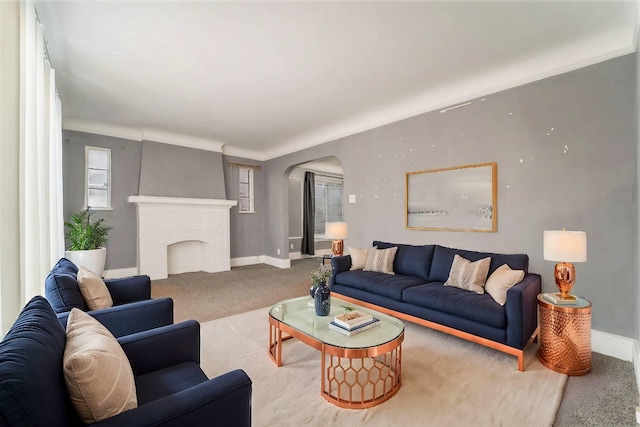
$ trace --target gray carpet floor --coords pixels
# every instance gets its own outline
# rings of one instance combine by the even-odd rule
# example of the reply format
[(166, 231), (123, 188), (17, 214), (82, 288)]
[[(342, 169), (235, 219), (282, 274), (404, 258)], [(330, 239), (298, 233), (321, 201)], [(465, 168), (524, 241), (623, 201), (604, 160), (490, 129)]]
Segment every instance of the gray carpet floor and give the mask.
[[(194, 319), (203, 322), (272, 305), (284, 299), (307, 295), (310, 286), (309, 274), (319, 266), (320, 260), (313, 258), (293, 261), (291, 269), (283, 269), (261, 264), (234, 268), (227, 272), (215, 273), (188, 273), (173, 275), (167, 279), (152, 281), (152, 294), (153, 298), (170, 297), (174, 299), (176, 322), (188, 319)], [(592, 373), (581, 377), (569, 377), (554, 426), (560, 427), (597, 426), (628, 427), (636, 426), (635, 409), (638, 404), (638, 391), (633, 364), (596, 353), (592, 353)]]

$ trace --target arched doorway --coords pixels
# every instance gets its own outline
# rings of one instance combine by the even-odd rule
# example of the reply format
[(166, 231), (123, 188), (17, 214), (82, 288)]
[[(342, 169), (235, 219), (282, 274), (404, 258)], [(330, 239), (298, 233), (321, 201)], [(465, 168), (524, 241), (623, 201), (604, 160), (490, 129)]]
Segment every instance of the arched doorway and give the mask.
[[(289, 259), (297, 259), (314, 256), (329, 255), (331, 251), (331, 240), (324, 236), (325, 222), (342, 222), (344, 218), (343, 175), (343, 169), (342, 164), (338, 158), (332, 156), (299, 164), (290, 169), (288, 180), (288, 218), (289, 240)], [(314, 221), (313, 254), (302, 249), (304, 214), (305, 216), (304, 194), (305, 176), (308, 172), (314, 175), (315, 210), (313, 214)]]

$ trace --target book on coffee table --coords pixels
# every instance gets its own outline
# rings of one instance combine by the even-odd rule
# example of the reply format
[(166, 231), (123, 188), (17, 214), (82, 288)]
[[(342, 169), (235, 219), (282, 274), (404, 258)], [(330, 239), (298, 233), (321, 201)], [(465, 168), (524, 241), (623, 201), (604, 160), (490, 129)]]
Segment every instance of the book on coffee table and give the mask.
[(381, 326), (378, 319), (372, 318), (372, 320), (368, 322), (350, 329), (345, 328), (338, 324), (333, 321), (329, 323), (329, 329), (336, 332), (340, 333), (344, 335), (351, 336), (358, 334), (373, 328)]
[(373, 316), (369, 314), (361, 312), (362, 311), (353, 310), (334, 317), (334, 322), (338, 325), (344, 328), (349, 329), (353, 329), (358, 326), (371, 322), (373, 320)]
[(547, 300), (555, 304), (560, 305), (574, 305), (578, 303), (577, 299), (575, 297), (572, 299), (565, 299), (561, 298), (559, 293), (543, 293), (543, 297)]

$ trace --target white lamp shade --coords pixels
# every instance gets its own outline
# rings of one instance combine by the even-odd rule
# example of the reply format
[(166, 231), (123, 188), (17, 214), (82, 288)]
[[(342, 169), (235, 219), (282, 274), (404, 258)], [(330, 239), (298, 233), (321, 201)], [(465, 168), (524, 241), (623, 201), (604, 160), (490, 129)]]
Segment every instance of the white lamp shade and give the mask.
[(586, 232), (580, 231), (552, 230), (545, 230), (543, 236), (544, 256), (544, 260), (560, 262), (587, 262), (587, 241)]
[(325, 222), (325, 234), (326, 238), (333, 239), (343, 239), (347, 237), (347, 224), (344, 222)]

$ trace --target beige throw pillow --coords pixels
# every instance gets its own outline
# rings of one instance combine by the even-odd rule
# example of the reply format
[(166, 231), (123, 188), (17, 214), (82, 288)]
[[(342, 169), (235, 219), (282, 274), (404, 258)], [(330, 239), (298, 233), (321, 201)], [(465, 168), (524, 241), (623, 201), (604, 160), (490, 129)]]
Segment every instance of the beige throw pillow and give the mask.
[(456, 287), (482, 294), (484, 293), (484, 286), (490, 266), (491, 258), (489, 257), (473, 262), (472, 262), (455, 253), (449, 277), (443, 285), (448, 286)]
[(492, 296), (495, 301), (502, 305), (506, 304), (506, 295), (508, 290), (513, 286), (523, 280), (525, 274), (523, 270), (513, 270), (506, 264), (504, 264), (496, 269), (487, 280), (485, 287), (485, 291)]
[(112, 417), (120, 413), (138, 407), (134, 376), (128, 359), (119, 343), (105, 327), (88, 314), (74, 307), (68, 318), (65, 349), (63, 359), (63, 371), (73, 406), (83, 422), (89, 424)]
[(364, 249), (348, 247), (348, 250), (351, 257), (351, 266), (350, 270), (364, 269), (367, 260), (368, 254), (370, 249)]
[(113, 302), (107, 287), (102, 278), (85, 267), (81, 266), (77, 274), (77, 280), (80, 291), (87, 305), (90, 310), (96, 310), (111, 307), (113, 306)]
[(388, 274), (394, 274), (393, 268), (393, 264), (395, 257), (398, 247), (394, 247), (386, 249), (378, 249), (375, 247), (369, 249), (367, 259), (363, 270), (383, 273)]

